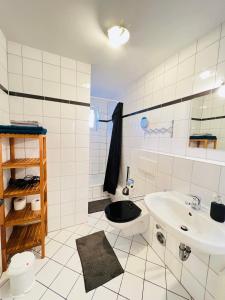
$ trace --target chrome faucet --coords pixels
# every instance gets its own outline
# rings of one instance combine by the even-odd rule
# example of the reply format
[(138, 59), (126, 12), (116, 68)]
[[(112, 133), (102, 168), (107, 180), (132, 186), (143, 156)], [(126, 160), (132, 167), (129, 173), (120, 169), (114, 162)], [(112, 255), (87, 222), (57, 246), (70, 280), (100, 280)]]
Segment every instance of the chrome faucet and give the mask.
[(186, 205), (190, 205), (192, 208), (192, 209), (196, 210), (200, 210), (201, 208), (201, 198), (198, 196), (194, 195), (190, 195), (192, 198), (192, 202), (186, 201), (185, 202)]
[(200, 197), (196, 196), (197, 195), (192, 195), (192, 200), (191, 207), (196, 210), (200, 210), (201, 208), (201, 201)]

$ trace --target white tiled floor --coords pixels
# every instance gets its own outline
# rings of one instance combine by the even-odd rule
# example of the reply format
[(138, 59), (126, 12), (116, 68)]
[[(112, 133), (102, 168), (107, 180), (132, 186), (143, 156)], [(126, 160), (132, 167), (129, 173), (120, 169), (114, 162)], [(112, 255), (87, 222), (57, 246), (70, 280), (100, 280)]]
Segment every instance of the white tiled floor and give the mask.
[[(192, 299), (189, 295), (172, 274), (165, 266), (158, 256), (146, 242), (141, 235), (134, 236), (129, 238), (124, 237), (117, 231), (110, 227), (105, 219), (104, 213), (100, 212), (89, 215), (88, 223), (75, 226), (56, 232), (51, 232), (48, 236), (46, 247), (46, 259), (40, 259), (38, 253), (35, 253), (37, 257), (36, 264), (36, 283), (34, 288), (24, 296), (15, 299), (24, 300), (58, 300), (62, 299), (75, 300), (124, 300), (128, 299), (133, 300), (179, 300)], [(119, 276), (106, 283), (102, 286), (88, 293), (85, 292), (81, 263), (76, 247), (75, 239), (100, 230), (104, 230), (106, 235), (116, 254), (125, 272)], [(9, 293), (9, 280), (0, 289), (0, 299), (9, 300), (13, 299)]]

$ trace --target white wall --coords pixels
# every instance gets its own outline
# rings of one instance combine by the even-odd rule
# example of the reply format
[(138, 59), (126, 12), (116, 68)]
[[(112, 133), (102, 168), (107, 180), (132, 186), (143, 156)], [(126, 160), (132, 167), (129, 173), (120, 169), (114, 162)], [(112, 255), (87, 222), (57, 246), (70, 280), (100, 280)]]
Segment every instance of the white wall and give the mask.
[[(7, 64), (7, 42), (5, 37), (1, 30), (0, 31), (0, 83), (4, 88), (8, 89), (8, 83)], [(8, 124), (9, 120), (9, 113), (8, 96), (5, 92), (0, 89), (0, 123), (3, 124)]]
[[(181, 51), (129, 86), (122, 98), (124, 102), (124, 112), (125, 114), (180, 98), (215, 87), (219, 79), (225, 81), (225, 23), (208, 34)], [(151, 150), (175, 154), (212, 160), (218, 160), (225, 161), (225, 152), (215, 151), (203, 149), (199, 150), (188, 147), (189, 124), (190, 108), (190, 101), (185, 102), (159, 109), (150, 111), (141, 115), (132, 116), (124, 119), (124, 150), (127, 156), (129, 156), (129, 147), (142, 146)], [(150, 125), (152, 128), (170, 125), (170, 120), (175, 119), (175, 128), (173, 140), (167, 136), (159, 135), (145, 136), (139, 127), (140, 120), (143, 115), (149, 117)], [(210, 78), (203, 80), (198, 75), (205, 70), (210, 70), (213, 74)]]
[[(121, 170), (120, 182), (124, 182), (126, 166), (131, 165), (131, 175), (135, 181), (134, 197), (142, 197), (148, 193), (172, 189), (201, 196), (204, 204), (209, 206), (214, 192), (221, 194), (225, 202), (225, 152), (208, 149), (188, 148), (191, 102), (187, 101), (173, 105), (149, 111), (145, 113), (129, 116), (123, 119), (123, 159)], [(129, 86), (127, 90), (121, 99), (124, 100), (124, 114), (130, 113), (200, 92), (217, 86), (218, 79), (225, 80), (225, 24), (223, 24), (185, 49), (181, 51)], [(216, 281), (219, 269), (225, 267), (225, 257), (209, 257), (195, 251), (186, 263), (180, 263), (178, 256), (178, 241), (168, 234), (166, 249), (161, 249), (154, 235), (154, 219), (146, 237), (148, 241), (162, 258), (177, 277), (196, 300), (213, 299), (215, 295)], [(149, 176), (147, 165), (140, 174), (133, 166), (133, 154), (136, 149), (143, 149), (149, 151), (149, 155), (156, 164), (156, 176)], [(143, 116), (149, 117), (150, 128), (171, 127), (171, 120), (175, 121), (173, 138), (168, 134), (145, 134), (140, 127), (140, 121)], [(199, 74), (206, 70), (211, 70), (213, 75), (209, 78), (204, 80), (200, 79)]]
[[(7, 89), (8, 87), (7, 65), (7, 42), (5, 37), (1, 30), (0, 31), (0, 83), (3, 87)], [(0, 89), (0, 124), (8, 124), (9, 120), (9, 107), (8, 96), (5, 92)], [(3, 148), (3, 160), (6, 160), (7, 156), (7, 142), (6, 140), (2, 142)], [(2, 271), (1, 248), (0, 251), (0, 276), (2, 272)], [(8, 175), (5, 171), (4, 176), (4, 182), (7, 181)], [(6, 210), (8, 210), (8, 206), (6, 202)]]
[[(111, 137), (111, 125), (107, 122), (99, 122), (97, 128), (90, 129), (90, 175), (106, 174), (105, 173), (108, 155), (108, 150)], [(105, 99), (101, 98), (91, 97), (91, 108), (97, 109), (99, 113), (99, 120), (110, 120), (112, 116), (113, 109), (114, 109), (117, 102), (113, 100)]]
[[(71, 104), (36, 99), (9, 96), (10, 112), (10, 119), (19, 120), (37, 120), (48, 130), (47, 139), (48, 195), (48, 201), (49, 205), (48, 209), (49, 231), (54, 230), (86, 221), (87, 217), (88, 187), (89, 159), (89, 128), (88, 124), (89, 112), (89, 107), (78, 105), (72, 105), (74, 101), (90, 104), (90, 80), (91, 66), (87, 64), (29, 47), (12, 42), (8, 42), (9, 90), (19, 92), (70, 100)], [(16, 155), (19, 157), (28, 157), (38, 155), (37, 143), (28, 140), (25, 144), (18, 142)], [(36, 172), (33, 170), (26, 170), (26, 174), (30, 173)], [(24, 172), (18, 173), (18, 176), (25, 176)]]
[[(106, 163), (107, 155), (107, 123), (99, 122), (97, 126), (98, 127), (91, 128), (90, 131), (90, 167), (89, 169), (90, 175), (104, 174), (105, 172)], [(98, 111), (100, 120), (108, 120), (109, 116), (108, 115), (108, 103), (106, 100), (99, 98), (91, 97), (91, 108)]]
[[(130, 86), (124, 97), (124, 114), (131, 113), (140, 109), (153, 106), (198, 92), (206, 90), (214, 87), (218, 79), (225, 79), (225, 24), (217, 28), (206, 36), (200, 39), (165, 62)], [(163, 107), (143, 113), (127, 117), (123, 119), (123, 160), (121, 181), (125, 175), (124, 172), (126, 165), (130, 165), (132, 149), (140, 148), (152, 151), (158, 153), (163, 153), (185, 157), (202, 159), (204, 161), (217, 161), (225, 164), (225, 151), (215, 151), (211, 149), (188, 148), (189, 134), (191, 101), (185, 101), (185, 102)], [(147, 134), (140, 128), (140, 121), (143, 116), (148, 116), (150, 123), (150, 128), (158, 128), (171, 126), (171, 121), (174, 120), (174, 134), (172, 139), (169, 134)], [(210, 199), (212, 192), (216, 190), (199, 184), (195, 188), (190, 186), (189, 191), (200, 193), (205, 198)], [(204, 80), (200, 79), (199, 73), (205, 70), (214, 70), (214, 75), (208, 79)], [(171, 181), (165, 185), (172, 189)]]
[[(89, 201), (94, 201), (96, 200), (108, 198), (109, 196), (107, 192), (103, 192), (103, 186), (106, 168), (108, 158), (108, 154), (111, 138), (112, 122), (99, 122), (97, 128), (90, 129), (90, 164), (89, 169), (90, 171), (89, 191)], [(99, 120), (111, 120), (112, 114), (116, 106), (117, 102), (113, 100), (93, 97), (91, 97), (91, 108), (97, 109), (99, 113)]]

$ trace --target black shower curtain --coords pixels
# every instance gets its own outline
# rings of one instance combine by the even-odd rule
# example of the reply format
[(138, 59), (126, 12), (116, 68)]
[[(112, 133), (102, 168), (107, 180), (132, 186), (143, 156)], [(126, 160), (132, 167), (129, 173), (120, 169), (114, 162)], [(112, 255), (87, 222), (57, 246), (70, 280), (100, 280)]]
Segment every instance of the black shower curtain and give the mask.
[(112, 118), (113, 126), (110, 146), (105, 177), (103, 190), (108, 192), (112, 194), (115, 194), (119, 176), (120, 165), (121, 159), (122, 137), (122, 119), (123, 105), (122, 103), (118, 103), (113, 113)]

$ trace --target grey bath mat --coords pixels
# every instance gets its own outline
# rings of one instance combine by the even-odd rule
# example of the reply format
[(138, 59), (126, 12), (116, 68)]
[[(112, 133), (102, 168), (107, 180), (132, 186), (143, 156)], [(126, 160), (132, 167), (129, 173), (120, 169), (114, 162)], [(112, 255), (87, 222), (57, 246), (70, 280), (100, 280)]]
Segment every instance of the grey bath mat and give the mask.
[(101, 211), (104, 211), (106, 206), (111, 203), (111, 199), (107, 198), (109, 199), (104, 199), (100, 200), (92, 201), (88, 203), (88, 212), (89, 214)]
[(84, 278), (85, 287), (86, 293), (104, 284), (110, 280), (118, 276), (124, 272), (114, 252), (103, 231), (100, 231), (78, 239), (76, 239), (77, 248), (80, 258), (82, 266)]

